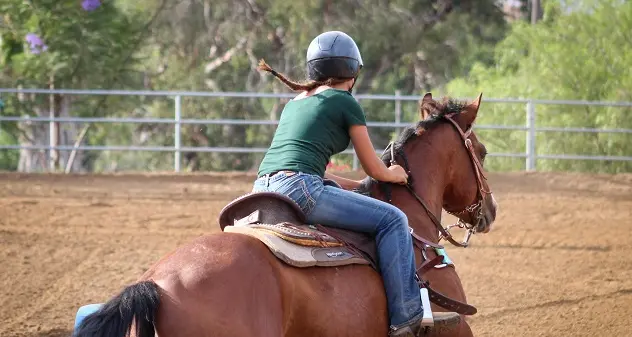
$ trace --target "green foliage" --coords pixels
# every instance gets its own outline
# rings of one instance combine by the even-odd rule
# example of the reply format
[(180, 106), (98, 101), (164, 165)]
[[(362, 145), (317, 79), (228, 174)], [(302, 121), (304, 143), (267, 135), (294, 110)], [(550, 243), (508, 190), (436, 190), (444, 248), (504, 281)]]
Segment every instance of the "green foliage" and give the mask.
[[(52, 76), (57, 86), (65, 88), (81, 87), (100, 88), (112, 82), (120, 73), (121, 63), (125, 62), (130, 53), (130, 47), (136, 43), (139, 24), (124, 15), (110, 2), (106, 1), (94, 11), (84, 11), (77, 0), (51, 0), (33, 1), (7, 0), (0, 3), (0, 13), (4, 13), (5, 20), (2, 28), (3, 44), (3, 75), (8, 76), (14, 85), (18, 84), (39, 87), (46, 86)], [(28, 34), (35, 34), (48, 48), (39, 52), (32, 52), (26, 41)], [(5, 84), (9, 80), (4, 78)]]
[[(0, 150), (0, 171), (12, 171), (17, 169), (17, 165), (19, 158), (19, 150)], [(0, 128), (0, 144), (13, 144), (17, 143), (12, 134), (4, 131)]]
[[(136, 51), (141, 44), (147, 20), (137, 20), (142, 12), (130, 10), (124, 13), (110, 1), (101, 2), (95, 10), (84, 10), (82, 4), (96, 1), (56, 0), (24, 1), (17, 0), (0, 1), (0, 52), (0, 87), (46, 88), (52, 85), (56, 88), (122, 89), (138, 87), (143, 78), (135, 67), (141, 62), (136, 57)], [(60, 116), (62, 111), (68, 115), (85, 117), (115, 115), (121, 110), (132, 109), (124, 100), (114, 97), (109, 98), (84, 96), (64, 97), (55, 94), (55, 114)], [(51, 110), (48, 95), (5, 96), (8, 103), (3, 111), (3, 115), (20, 115), (41, 116)], [(46, 128), (41, 124), (33, 126), (8, 123), (1, 126), (1, 130), (10, 133), (12, 142), (22, 141), (18, 136), (30, 135), (35, 145), (41, 145), (42, 134)], [(70, 138), (69, 143), (60, 145), (72, 145), (75, 140)]]
[[(545, 99), (630, 100), (632, 52), (627, 32), (632, 28), (630, 2), (584, 0), (569, 13), (547, 0), (543, 19), (535, 27), (523, 21), (513, 22), (506, 37), (507, 24), (495, 0), (481, 0), (448, 2), (427, 0), (355, 1), (300, 1), (266, 0), (239, 2), (224, 0), (173, 0), (103, 1), (95, 11), (85, 11), (78, 0), (0, 1), (0, 87), (47, 87), (52, 77), (57, 88), (288, 92), (277, 80), (256, 70), (257, 63), (262, 57), (276, 69), (300, 81), (304, 76), (305, 49), (312, 38), (324, 30), (341, 29), (356, 38), (366, 63), (356, 87), (358, 93), (386, 93), (419, 94), (437, 87), (451, 96), (472, 98), (482, 91), (485, 97), (516, 97)], [(78, 96), (71, 99), (69, 116), (174, 118), (174, 97)], [(277, 119), (287, 100), (269, 99), (182, 97), (183, 118)], [(267, 147), (274, 131), (274, 126), (216, 125), (182, 125), (182, 147)], [(630, 155), (630, 134), (537, 133), (538, 154), (568, 153), (579, 154)], [(538, 127), (630, 127), (629, 109), (621, 108), (536, 105)], [(165, 124), (134, 124), (98, 123), (90, 126), (85, 145), (173, 146), (173, 126)], [(82, 159), (87, 170), (170, 170), (173, 164), (173, 153), (94, 151)], [(183, 162), (201, 170), (255, 169), (262, 154), (185, 153)], [(479, 124), (525, 125), (525, 104), (484, 103)], [(525, 131), (477, 130), (492, 152), (525, 152)], [(540, 159), (538, 169), (568, 169), (612, 172), (629, 171), (631, 167), (623, 162), (581, 161)], [(4, 95), (5, 115), (35, 115), (48, 112), (48, 95), (34, 95), (21, 98)], [(370, 121), (394, 121), (395, 102), (361, 101)], [(487, 166), (495, 170), (523, 170), (524, 159), (490, 158)], [(370, 128), (372, 141), (380, 149), (395, 137), (392, 128)], [(3, 142), (20, 142), (20, 124), (2, 123)], [(417, 117), (417, 102), (403, 102), (402, 122), (414, 122)], [(38, 35), (48, 48), (35, 54), (25, 39), (30, 32)], [(352, 164), (352, 156), (340, 155), (332, 160), (338, 164)], [(7, 160), (17, 160), (12, 151)]]
[[(255, 68), (262, 57), (276, 69), (298, 80), (304, 77), (305, 50), (310, 41), (322, 31), (333, 29), (346, 31), (356, 39), (362, 51), (365, 65), (357, 87), (358, 92), (393, 93), (395, 89), (401, 89), (403, 94), (414, 94), (447, 81), (454, 76), (467, 73), (471, 60), (478, 59), (488, 62), (492, 57), (492, 46), (503, 36), (505, 25), (502, 15), (490, 0), (478, 0), (443, 8), (435, 1), (364, 1), (338, 1), (333, 5), (326, 2), (293, 2), (272, 0), (243, 3), (204, 0), (192, 1), (168, 0), (164, 11), (159, 12), (146, 42), (140, 52), (146, 56), (146, 81), (150, 89), (163, 90), (260, 91), (288, 92), (286, 88), (270, 76), (260, 74)], [(182, 98), (182, 116), (187, 118), (277, 119), (286, 100), (230, 98)], [(268, 147), (274, 130), (271, 126), (211, 125), (187, 125), (182, 128), (183, 146)], [(255, 168), (261, 158), (260, 154), (197, 153), (198, 169), (208, 170), (247, 169)], [(384, 101), (362, 101), (369, 119), (387, 121), (394, 120), (395, 103)], [(148, 99), (141, 116), (173, 116), (174, 107), (170, 104), (151, 105)], [(148, 131), (153, 145), (172, 145), (172, 132), (156, 127)], [(392, 137), (392, 129), (376, 128), (370, 130), (375, 145), (382, 148)], [(132, 8), (153, 8), (155, 2), (146, 0), (133, 3), (120, 2), (123, 11)], [(165, 170), (172, 164), (172, 157), (156, 154)], [(138, 154), (108, 153), (109, 160), (124, 159)], [(99, 142), (110, 138), (113, 132)]]
[[(473, 97), (482, 91), (486, 97), (631, 101), (631, 45), (627, 32), (632, 29), (632, 6), (629, 2), (585, 0), (563, 10), (554, 2), (547, 2), (543, 19), (535, 26), (522, 21), (512, 23), (510, 34), (505, 37), (506, 21), (493, 0), (460, 1), (447, 6), (442, 1), (344, 1), (330, 2), (265, 0), (244, 2), (201, 0), (174, 0), (104, 1), (93, 11), (85, 11), (78, 0), (3, 1), (0, 5), (0, 87), (48, 87), (51, 77), (58, 88), (242, 91), (288, 92), (278, 81), (255, 70), (258, 60), (262, 58), (278, 70), (298, 80), (304, 76), (304, 54), (309, 41), (320, 32), (332, 29), (345, 30), (357, 40), (366, 63), (355, 89), (361, 93), (386, 93), (419, 94), (437, 87), (455, 97)], [(173, 118), (175, 108), (173, 97), (83, 96), (70, 99), (70, 116), (149, 117)], [(286, 100), (266, 99), (182, 97), (182, 117), (191, 118), (277, 119)], [(542, 154), (630, 155), (630, 135), (537, 132), (537, 153)], [(536, 105), (538, 127), (573, 127), (630, 128), (629, 108), (540, 105)], [(267, 147), (274, 131), (274, 126), (214, 125), (182, 125), (182, 146)], [(86, 145), (172, 146), (174, 129), (170, 124), (91, 124)], [(87, 170), (169, 170), (173, 164), (172, 153), (92, 151), (81, 160)], [(251, 169), (257, 166), (262, 154), (184, 153), (184, 163), (203, 170)], [(479, 123), (522, 126), (525, 122), (525, 104), (484, 103)], [(539, 159), (538, 169), (620, 172), (632, 169), (626, 162), (583, 161)], [(479, 129), (478, 133), (492, 152), (525, 152), (525, 131), (508, 131)], [(3, 115), (40, 115), (49, 111), (47, 95), (6, 96)], [(387, 101), (361, 101), (370, 121), (394, 121), (395, 103)], [(0, 124), (1, 143), (18, 143), (25, 127), (12, 122)], [(490, 157), (487, 166), (494, 170), (523, 170), (525, 160)], [(376, 147), (382, 148), (396, 136), (391, 128), (371, 128), (371, 136)], [(417, 102), (403, 102), (402, 121), (413, 122), (417, 117)], [(0, 154), (1, 167), (16, 168), (18, 151), (6, 151)], [(33, 52), (26, 34), (36, 34), (48, 48)], [(351, 155), (333, 157), (335, 163), (352, 165)]]
[[(487, 97), (510, 97), (519, 98), (616, 101), (632, 101), (632, 44), (627, 33), (632, 30), (632, 3), (612, 0), (584, 1), (569, 13), (563, 13), (555, 3), (548, 1), (543, 20), (536, 25), (518, 21), (512, 28), (512, 32), (495, 49), (495, 63), (492, 67), (479, 64), (474, 65), (469, 76), (451, 81), (444, 89), (453, 96), (473, 96), (483, 90)], [(537, 151), (538, 155), (563, 154), (619, 156), (629, 156), (631, 150), (632, 134), (537, 132)], [(537, 114), (536, 123), (538, 127), (632, 128), (631, 108), (540, 104), (535, 106)], [(632, 168), (632, 163), (626, 162), (575, 160), (558, 160), (540, 159), (537, 163), (537, 170), (568, 170), (610, 172), (629, 172)], [(525, 125), (525, 105), (489, 104), (484, 101), (479, 124)], [(480, 131), (484, 142), (491, 143), (490, 152), (524, 152), (525, 133), (521, 131)], [(500, 158), (490, 158), (490, 166), (496, 170), (523, 169), (523, 163), (519, 161), (510, 161)]]

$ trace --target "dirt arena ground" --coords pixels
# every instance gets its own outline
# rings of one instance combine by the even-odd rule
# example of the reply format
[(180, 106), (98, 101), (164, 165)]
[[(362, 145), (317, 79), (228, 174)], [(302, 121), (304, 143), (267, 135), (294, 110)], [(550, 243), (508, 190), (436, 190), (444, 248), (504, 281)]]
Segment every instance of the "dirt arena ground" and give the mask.
[[(69, 336), (77, 308), (85, 304), (104, 301), (134, 280), (165, 253), (193, 237), (217, 230), (216, 220), (219, 210), (231, 199), (249, 190), (253, 176), (243, 174), (221, 175), (113, 175), (95, 176), (31, 175), (0, 173), (0, 336)], [(632, 336), (632, 175), (592, 175), (545, 173), (512, 173), (508, 174), (490, 174), (490, 182), (500, 206), (500, 213), (494, 230), (487, 235), (473, 236), (473, 247), (465, 249), (447, 246), (449, 254), (455, 261), (471, 303), (480, 310), (470, 321), (477, 336)]]

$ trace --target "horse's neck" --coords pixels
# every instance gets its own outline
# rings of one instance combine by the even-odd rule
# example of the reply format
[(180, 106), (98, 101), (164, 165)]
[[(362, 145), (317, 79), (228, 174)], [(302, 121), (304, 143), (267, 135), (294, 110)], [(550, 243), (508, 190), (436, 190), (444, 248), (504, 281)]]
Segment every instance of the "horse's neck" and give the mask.
[[(438, 231), (436, 227), (422, 205), (413, 195), (408, 189), (402, 186), (390, 185), (392, 204), (400, 209), (406, 214), (409, 221), (409, 225), (415, 233), (433, 242), (438, 242)], [(415, 179), (414, 185), (416, 194), (422, 198), (433, 214), (440, 220), (441, 218), (443, 190), (434, 186), (437, 183), (425, 182), (420, 179)], [(379, 200), (387, 202), (386, 197), (377, 184), (373, 186), (372, 195)]]
[[(431, 155), (420, 155), (415, 157), (408, 155), (410, 162), (408, 163), (415, 192), (423, 200), (430, 210), (439, 221), (441, 220), (444, 192), (446, 185), (446, 171), (444, 166), (439, 164), (443, 159), (440, 154)], [(409, 221), (409, 225), (415, 233), (425, 238), (434, 242), (438, 242), (439, 233), (437, 228), (423, 206), (407, 188), (391, 184), (390, 187), (392, 204), (402, 210), (407, 216)], [(371, 194), (379, 200), (387, 202), (386, 197), (377, 183), (372, 186)], [(424, 150), (409, 149), (411, 153)], [(434, 159), (428, 162), (428, 158)]]

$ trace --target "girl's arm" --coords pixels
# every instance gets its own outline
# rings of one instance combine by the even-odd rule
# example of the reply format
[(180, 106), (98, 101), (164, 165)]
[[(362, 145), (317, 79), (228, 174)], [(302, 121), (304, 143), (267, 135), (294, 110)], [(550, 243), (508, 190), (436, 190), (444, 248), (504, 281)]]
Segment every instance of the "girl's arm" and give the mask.
[(343, 189), (348, 190), (352, 190), (359, 187), (362, 181), (358, 181), (341, 177), (328, 172), (325, 172), (324, 178), (327, 179), (332, 180), (339, 184)]
[(407, 181), (407, 175), (404, 169), (398, 165), (394, 165), (387, 167), (377, 155), (368, 134), (367, 126), (363, 125), (352, 125), (350, 128), (349, 133), (357, 155), (360, 162), (366, 174), (379, 181), (405, 184)]

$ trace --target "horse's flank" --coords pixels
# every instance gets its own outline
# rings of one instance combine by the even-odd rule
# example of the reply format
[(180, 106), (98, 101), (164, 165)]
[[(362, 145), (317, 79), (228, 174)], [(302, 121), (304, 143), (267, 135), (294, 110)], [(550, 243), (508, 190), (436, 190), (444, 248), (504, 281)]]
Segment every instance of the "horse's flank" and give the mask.
[(153, 267), (140, 280), (154, 280), (161, 288), (162, 300), (156, 321), (158, 336), (260, 336), (264, 337), (299, 336), (386, 336), (388, 326), (385, 297), (380, 277), (371, 267), (356, 265), (341, 267), (318, 267), (301, 269), (288, 266), (273, 256), (265, 245), (253, 238), (238, 234), (218, 233), (199, 238), (191, 243), (179, 248), (167, 259)]

